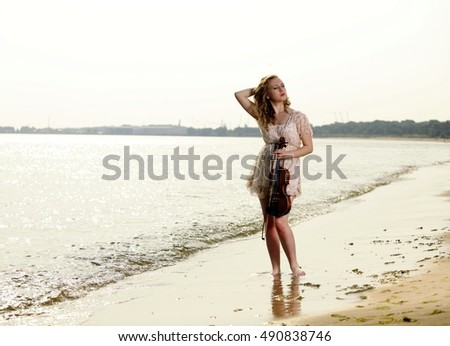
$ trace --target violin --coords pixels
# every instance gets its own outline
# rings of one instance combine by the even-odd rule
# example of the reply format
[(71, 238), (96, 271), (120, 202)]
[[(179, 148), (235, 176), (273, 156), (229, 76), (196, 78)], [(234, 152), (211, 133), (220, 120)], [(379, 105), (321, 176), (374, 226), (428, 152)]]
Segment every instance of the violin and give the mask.
[[(275, 159), (275, 167), (271, 171), (270, 175), (271, 187), (270, 194), (267, 207), (266, 209), (267, 213), (276, 217), (280, 217), (289, 213), (291, 209), (291, 199), (288, 194), (287, 196), (286, 189), (290, 179), (290, 175), (289, 171), (281, 166), (279, 159)], [(275, 143), (275, 150), (283, 148), (287, 146), (287, 142), (286, 142), (284, 137), (280, 137), (279, 143)]]

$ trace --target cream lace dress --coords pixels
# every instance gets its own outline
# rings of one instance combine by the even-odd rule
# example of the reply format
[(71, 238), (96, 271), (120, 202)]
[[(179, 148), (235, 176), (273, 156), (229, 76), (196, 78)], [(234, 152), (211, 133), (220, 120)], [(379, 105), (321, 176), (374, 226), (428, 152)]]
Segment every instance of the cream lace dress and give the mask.
[[(298, 111), (291, 109), (289, 118), (285, 124), (277, 125), (269, 124), (267, 130), (260, 126), (260, 130), (265, 144), (259, 153), (255, 164), (247, 182), (247, 186), (252, 194), (256, 194), (260, 199), (267, 198), (269, 194), (270, 184), (270, 172), (273, 161), (272, 154), (274, 150), (274, 143), (278, 142), (282, 135), (288, 144), (285, 150), (294, 150), (302, 147), (302, 135), (309, 133), (313, 133), (311, 126), (306, 115)], [(286, 192), (289, 196), (295, 197), (301, 194), (300, 171), (300, 161), (298, 157), (291, 159), (286, 159), (282, 161), (282, 166), (289, 170), (290, 176), (289, 184), (287, 185)]]

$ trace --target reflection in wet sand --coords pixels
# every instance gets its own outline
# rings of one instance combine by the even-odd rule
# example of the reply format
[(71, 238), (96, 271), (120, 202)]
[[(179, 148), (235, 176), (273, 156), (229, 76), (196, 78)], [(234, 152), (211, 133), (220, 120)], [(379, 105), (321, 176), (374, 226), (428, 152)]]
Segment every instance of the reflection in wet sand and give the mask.
[(272, 312), (274, 317), (279, 318), (284, 318), (297, 316), (300, 312), (301, 308), (301, 304), (300, 283), (299, 285), (300, 278), (297, 276), (292, 276), (290, 282), (285, 289), (283, 286), (281, 275), (276, 275), (273, 279), (273, 286), (271, 299), (272, 303)]

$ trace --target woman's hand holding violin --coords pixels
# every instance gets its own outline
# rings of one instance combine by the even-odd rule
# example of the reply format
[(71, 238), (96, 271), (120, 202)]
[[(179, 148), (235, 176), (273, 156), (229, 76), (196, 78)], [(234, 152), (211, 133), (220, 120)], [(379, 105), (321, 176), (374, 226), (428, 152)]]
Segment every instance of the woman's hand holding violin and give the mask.
[(283, 149), (278, 149), (273, 152), (273, 153), (276, 157), (276, 159), (280, 159), (284, 160), (289, 159), (293, 159), (294, 157), (294, 153), (295, 151), (290, 150), (286, 150), (282, 148)]

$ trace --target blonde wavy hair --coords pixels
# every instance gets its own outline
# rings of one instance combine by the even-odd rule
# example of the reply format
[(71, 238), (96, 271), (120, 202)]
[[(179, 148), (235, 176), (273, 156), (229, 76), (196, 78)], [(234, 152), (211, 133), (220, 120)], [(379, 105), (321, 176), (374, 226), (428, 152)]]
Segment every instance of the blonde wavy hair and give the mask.
[[(258, 122), (266, 129), (268, 128), (268, 124), (274, 124), (275, 118), (275, 112), (269, 99), (268, 98), (268, 84), (271, 80), (275, 78), (280, 78), (276, 75), (269, 75), (262, 78), (256, 88), (254, 88), (254, 99), (256, 107), (258, 118)], [(285, 107), (290, 105), (290, 101), (288, 97), (285, 102)]]

